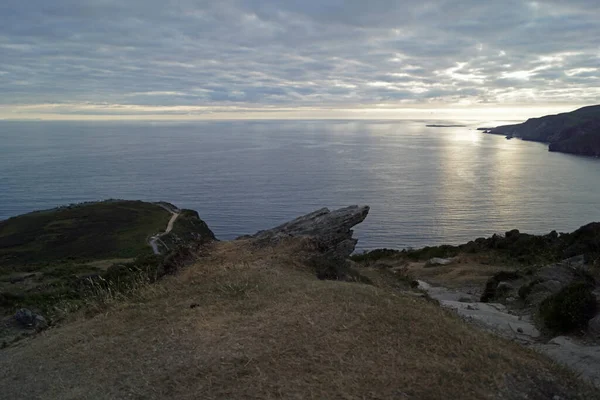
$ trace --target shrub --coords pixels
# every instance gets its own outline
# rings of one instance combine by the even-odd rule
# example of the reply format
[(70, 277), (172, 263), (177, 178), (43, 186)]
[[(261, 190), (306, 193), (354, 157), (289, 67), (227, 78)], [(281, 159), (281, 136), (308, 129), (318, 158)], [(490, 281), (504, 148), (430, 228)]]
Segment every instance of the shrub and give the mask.
[(520, 273), (515, 271), (500, 271), (493, 276), (486, 282), (486, 286), (482, 295), (480, 299), (481, 302), (489, 302), (495, 299), (506, 295), (509, 290), (505, 287), (498, 288), (500, 282), (513, 281), (521, 278), (522, 277)]
[(350, 257), (353, 261), (357, 262), (361, 262), (368, 263), (375, 262), (381, 259), (391, 257), (396, 255), (400, 253), (400, 251), (391, 249), (384, 248), (382, 249), (376, 249), (371, 251), (365, 252), (359, 254), (355, 254)]
[(584, 283), (574, 283), (564, 288), (559, 292), (547, 298), (540, 304), (539, 311), (539, 316), (545, 328), (556, 333), (567, 333), (585, 327), (590, 319), (596, 314), (597, 308), (596, 296), (592, 293), (590, 286)]
[(317, 277), (321, 280), (336, 280), (354, 282), (358, 282), (368, 284), (372, 284), (371, 280), (351, 268), (348, 261), (338, 256), (327, 254), (314, 257), (308, 263), (313, 267)]

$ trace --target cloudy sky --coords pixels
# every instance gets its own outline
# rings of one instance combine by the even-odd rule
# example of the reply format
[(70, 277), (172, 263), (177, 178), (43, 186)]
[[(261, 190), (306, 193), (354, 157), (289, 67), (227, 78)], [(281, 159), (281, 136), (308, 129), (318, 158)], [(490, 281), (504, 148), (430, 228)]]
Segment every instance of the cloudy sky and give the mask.
[(0, 118), (102, 118), (111, 116), (185, 118), (276, 117), (400, 116), (437, 110), (487, 110), (570, 109), (580, 105), (600, 103), (600, 6), (599, 0), (499, 1), (473, 0), (178, 0), (1, 0), (0, 9)]

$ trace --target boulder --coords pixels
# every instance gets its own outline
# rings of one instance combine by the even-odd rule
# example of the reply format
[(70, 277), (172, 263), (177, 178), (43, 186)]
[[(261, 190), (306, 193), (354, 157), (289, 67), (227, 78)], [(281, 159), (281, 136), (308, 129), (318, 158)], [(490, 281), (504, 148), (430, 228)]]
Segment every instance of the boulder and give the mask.
[(324, 252), (334, 254), (341, 257), (348, 257), (354, 250), (358, 240), (353, 238), (353, 232), (352, 227), (360, 223), (368, 216), (369, 206), (354, 206), (339, 209), (334, 211), (324, 208), (305, 215), (271, 229), (259, 232), (253, 235), (241, 237), (245, 239), (254, 239), (259, 243), (274, 244), (285, 238), (294, 237), (306, 237), (315, 240)]
[(23, 308), (19, 310), (15, 313), (14, 318), (17, 323), (24, 328), (40, 330), (44, 329), (48, 327), (48, 323), (44, 317), (31, 311), (31, 310)]
[(571, 284), (579, 282), (586, 284), (592, 287), (596, 285), (594, 279), (582, 267), (582, 257), (574, 257), (559, 263), (550, 265), (542, 268), (537, 271), (531, 276), (530, 281), (519, 290), (520, 297), (524, 299), (528, 305), (538, 306), (543, 300), (559, 292), (563, 289)]
[(425, 267), (429, 267), (442, 266), (448, 265), (455, 261), (455, 259), (453, 258), (432, 258), (426, 262)]
[(592, 335), (598, 338), (600, 338), (600, 314), (598, 314), (588, 322), (588, 332)]

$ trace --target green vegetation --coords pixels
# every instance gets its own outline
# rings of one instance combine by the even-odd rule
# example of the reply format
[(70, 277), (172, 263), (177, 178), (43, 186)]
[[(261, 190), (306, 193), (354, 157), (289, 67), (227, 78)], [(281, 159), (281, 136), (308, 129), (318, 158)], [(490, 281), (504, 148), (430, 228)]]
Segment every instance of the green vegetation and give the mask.
[(184, 209), (180, 211), (180, 215), (176, 221), (171, 232), (161, 238), (161, 241), (166, 244), (169, 248), (174, 248), (180, 245), (194, 241), (205, 241), (216, 240), (215, 236), (206, 223), (201, 219), (196, 211)]
[(596, 314), (597, 308), (596, 298), (592, 292), (592, 287), (584, 283), (575, 283), (566, 287), (556, 294), (545, 299), (540, 305), (539, 312), (539, 316), (545, 328), (554, 333), (568, 333), (585, 327), (589, 320)]
[(16, 309), (24, 307), (40, 312), (51, 320), (61, 317), (66, 309), (71, 310), (76, 309), (99, 293), (125, 293), (135, 287), (140, 281), (152, 282), (164, 275), (172, 272), (192, 259), (189, 245), (214, 240), (214, 235), (194, 210), (183, 210), (173, 225), (173, 231), (161, 238), (169, 245), (163, 256), (154, 256), (148, 242), (149, 237), (165, 230), (172, 215), (167, 209), (176, 209), (168, 203), (158, 204), (136, 201), (110, 200), (101, 202), (73, 205), (50, 210), (30, 213), (0, 222), (0, 314), (11, 315)]
[(0, 272), (27, 270), (37, 270), (26, 266), (77, 260), (94, 260), (112, 258), (130, 258), (142, 253), (152, 253), (147, 241), (148, 237), (165, 229), (171, 215), (167, 210), (155, 204), (138, 201), (119, 201), (87, 203), (31, 213), (11, 218), (0, 222)]
[(483, 293), (480, 299), (481, 302), (489, 302), (497, 299), (507, 294), (507, 287), (498, 285), (502, 282), (508, 282), (516, 280), (523, 276), (518, 272), (510, 271), (500, 271), (492, 276), (487, 282)]
[(462, 245), (454, 246), (446, 245), (416, 249), (406, 249), (401, 251), (386, 249), (379, 249), (352, 256), (353, 261), (363, 263), (370, 263), (389, 258), (403, 258), (410, 261), (425, 261), (435, 257), (445, 258), (454, 257), (462, 253), (467, 254), (479, 254), (484, 255), (492, 262), (500, 265), (523, 266), (535, 266), (559, 261), (574, 256), (583, 254), (589, 264), (600, 264), (600, 223), (591, 223), (580, 228), (572, 233), (558, 233), (554, 231), (546, 235), (533, 235), (521, 233), (517, 230), (508, 231), (504, 236), (497, 235), (487, 238), (480, 238)]

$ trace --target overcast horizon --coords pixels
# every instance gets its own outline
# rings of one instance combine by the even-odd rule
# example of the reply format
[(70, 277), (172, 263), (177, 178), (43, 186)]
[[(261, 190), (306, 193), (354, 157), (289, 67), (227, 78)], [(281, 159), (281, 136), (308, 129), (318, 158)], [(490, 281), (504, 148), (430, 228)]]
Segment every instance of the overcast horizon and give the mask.
[(523, 118), (564, 111), (600, 102), (600, 6), (596, 0), (483, 2), (474, 0), (454, 1), (363, 1), (307, 0), (303, 1), (245, 0), (202, 1), (32, 0), (28, 2), (9, 0), (0, 5), (0, 119), (217, 119), (272, 118), (444, 118), (485, 119)]

